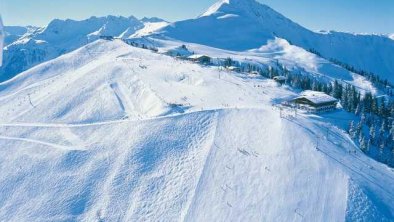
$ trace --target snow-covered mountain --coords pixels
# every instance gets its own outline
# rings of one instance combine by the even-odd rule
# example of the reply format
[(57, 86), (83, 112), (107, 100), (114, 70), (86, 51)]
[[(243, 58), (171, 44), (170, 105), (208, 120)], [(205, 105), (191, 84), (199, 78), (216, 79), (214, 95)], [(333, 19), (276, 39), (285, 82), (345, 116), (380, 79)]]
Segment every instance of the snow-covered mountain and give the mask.
[(267, 43), (267, 41), (279, 37), (287, 40), (291, 43), (307, 50), (312, 50), (318, 53), (326, 59), (334, 59), (346, 64), (353, 66), (358, 69), (374, 73), (393, 82), (394, 82), (394, 41), (386, 36), (352, 34), (348, 33), (332, 32), (321, 33), (313, 32), (297, 24), (265, 5), (261, 4), (254, 0), (221, 0), (196, 19), (192, 19), (173, 23), (160, 31), (161, 35), (175, 39), (212, 46), (218, 48), (242, 51), (258, 48)]
[(32, 26), (6, 26), (4, 27), (5, 37), (5, 44), (4, 46), (11, 44), (17, 40), (21, 38), (25, 35), (28, 35), (33, 33), (40, 28)]
[(154, 23), (165, 22), (169, 23), (168, 22), (160, 18), (156, 17), (145, 17), (141, 19), (141, 22), (146, 23)]
[[(384, 91), (366, 78), (333, 63), (329, 58), (360, 64), (368, 68), (378, 58), (364, 58), (367, 52), (380, 58), (376, 66), (383, 65), (390, 70), (392, 57), (385, 54), (392, 44), (388, 37), (328, 32), (317, 33), (309, 31), (266, 6), (251, 0), (221, 0), (197, 18), (170, 24), (158, 18), (94, 17), (82, 21), (54, 20), (46, 27), (31, 31), (19, 28), (7, 32), (19, 37), (6, 47), (5, 67), (0, 87), (0, 221), (383, 221), (392, 222), (394, 214), (394, 170), (383, 163), (379, 163), (365, 154), (361, 144), (373, 136), (363, 137), (363, 129), (375, 133), (361, 124), (351, 122), (360, 129), (361, 142), (355, 140), (348, 122), (361, 117), (339, 108), (329, 113), (312, 113), (279, 105), (300, 95), (301, 87), (288, 83), (281, 85), (266, 74), (284, 75), (299, 85), (307, 83), (321, 91), (331, 86), (347, 84), (341, 91), (351, 85), (358, 89), (353, 95), (348, 91), (337, 97), (351, 105), (365, 91), (380, 96)], [(211, 56), (211, 64), (200, 64), (184, 58), (194, 54)], [(224, 61), (239, 67), (239, 73), (223, 67)], [(128, 39), (101, 40), (100, 35), (108, 35)], [(368, 112), (364, 117), (374, 125), (372, 117)], [(368, 150), (374, 145), (368, 141)], [(383, 147), (383, 153), (392, 148)]]
[(42, 29), (20, 39), (6, 48), (5, 55), (5, 65), (0, 71), (0, 82), (9, 79), (16, 74), (42, 62), (56, 57), (79, 47), (90, 41), (94, 41), (100, 35), (111, 35), (123, 38), (150, 36), (156, 36), (151, 34), (160, 28), (159, 35), (187, 42), (192, 42), (219, 48), (241, 51), (259, 48), (277, 37), (285, 39), (292, 44), (317, 53), (326, 59), (332, 59), (353, 66), (359, 70), (372, 72), (394, 83), (394, 60), (392, 52), (394, 48), (394, 41), (386, 36), (356, 34), (333, 32), (313, 32), (302, 27), (265, 5), (259, 3), (254, 0), (221, 0), (196, 19), (176, 22), (168, 26), (168, 22), (158, 18), (144, 18), (140, 20), (133, 17), (128, 18), (110, 16), (101, 18), (93, 17), (83, 21), (63, 20), (55, 20), (49, 24), (47, 28)]
[(0, 187), (0, 220), (9, 221), (224, 221), (235, 220), (247, 221), (391, 221), (394, 214), (394, 171), (366, 156), (353, 143), (345, 133), (320, 117), (302, 113), (290, 118), (291, 113), (283, 113), (271, 106), (273, 100), (295, 95), (285, 87), (280, 87), (272, 80), (223, 71), (214, 67), (207, 67), (130, 46), (119, 40), (111, 41), (98, 40), (70, 53), (37, 66), (0, 85), (0, 158), (1, 162)]
[(165, 22), (157, 18), (144, 18), (143, 22), (132, 16), (127, 18), (120, 16), (108, 16), (106, 17), (92, 17), (86, 20), (78, 21), (68, 19), (64, 20), (54, 19), (47, 27), (36, 30), (34, 32), (21, 28), (9, 28), (11, 34), (12, 32), (15, 39), (19, 35), (23, 35), (18, 40), (13, 40), (11, 44), (6, 47), (4, 53), (4, 65), (0, 71), (0, 82), (11, 78), (17, 74), (35, 65), (54, 58), (78, 48), (88, 43), (98, 39), (100, 35), (118, 36), (126, 38), (134, 34), (139, 30), (144, 30), (148, 29), (151, 31), (163, 27)]

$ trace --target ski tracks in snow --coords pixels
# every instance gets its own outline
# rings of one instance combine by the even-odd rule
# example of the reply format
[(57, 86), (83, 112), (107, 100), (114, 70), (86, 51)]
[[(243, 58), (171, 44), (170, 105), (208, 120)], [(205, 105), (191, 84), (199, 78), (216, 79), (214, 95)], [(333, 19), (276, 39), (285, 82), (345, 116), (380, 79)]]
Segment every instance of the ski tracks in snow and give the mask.
[[(177, 214), (165, 216), (167, 219), (172, 218), (175, 220), (183, 221), (187, 220), (188, 211), (192, 208), (195, 197), (199, 191), (199, 185), (205, 172), (207, 161), (211, 153), (216, 133), (218, 114), (216, 111), (199, 112), (189, 115), (197, 115), (191, 124), (194, 125), (193, 129), (187, 139), (188, 141), (187, 149), (181, 155), (169, 162), (167, 168), (161, 170), (165, 176), (158, 181), (154, 180), (140, 181), (138, 185), (139, 189), (129, 197), (133, 198), (132, 205), (126, 217), (127, 221), (143, 220), (148, 221), (160, 221), (161, 215), (167, 215), (169, 210), (164, 208), (171, 207), (172, 211), (177, 211)], [(154, 197), (146, 195), (152, 185), (147, 182), (155, 184), (156, 189), (160, 189)], [(157, 209), (153, 214), (149, 209)], [(175, 202), (174, 204), (168, 205), (171, 202)], [(146, 214), (142, 213), (143, 211), (147, 211)], [(137, 213), (135, 209), (140, 209)], [(142, 215), (149, 215), (148, 217)]]
[[(289, 119), (285, 119), (303, 128), (316, 138), (318, 142), (317, 142), (316, 146), (317, 151), (326, 156), (333, 162), (342, 166), (344, 170), (348, 171), (353, 178), (357, 178), (357, 180), (366, 182), (374, 187), (376, 192), (377, 189), (385, 193), (385, 198), (388, 203), (394, 201), (394, 186), (383, 187), (380, 183), (389, 184), (394, 184), (393, 177), (389, 173), (385, 174), (383, 173), (387, 167), (370, 159), (366, 158), (353, 142), (349, 139), (343, 139), (347, 137), (330, 129), (327, 136), (315, 132), (324, 132), (325, 130), (320, 123), (314, 121), (313, 126), (309, 127), (304, 126), (302, 122), (297, 118)], [(328, 147), (326, 143), (330, 143), (340, 149), (332, 149), (333, 146)], [(314, 130), (312, 127), (318, 127), (320, 130)], [(324, 137), (325, 141), (321, 141)], [(374, 170), (378, 168), (381, 170)]]
[(42, 145), (46, 146), (60, 150), (67, 151), (80, 151), (84, 150), (77, 146), (65, 146), (47, 142), (39, 140), (23, 138), (16, 137), (0, 136), (0, 139), (5, 140), (9, 140), (16, 141), (25, 142)]
[(217, 136), (218, 125), (219, 119), (218, 121), (220, 111), (216, 111), (215, 114), (214, 132), (212, 134), (211, 143), (203, 164), (201, 172), (198, 177), (198, 181), (191, 197), (181, 217), (183, 219), (180, 221), (187, 221), (191, 209), (193, 209), (193, 206), (196, 200), (196, 195), (200, 192), (201, 192), (204, 177), (207, 172), (208, 165), (210, 164), (212, 158), (212, 154), (214, 151), (214, 149), (218, 149), (217, 148), (215, 144), (215, 140)]
[(126, 116), (130, 119), (136, 119), (141, 118), (135, 110), (136, 110), (134, 105), (132, 101), (126, 92), (122, 84), (117, 82), (113, 83), (111, 83), (110, 86), (114, 93), (118, 101), (121, 108), (125, 113)]

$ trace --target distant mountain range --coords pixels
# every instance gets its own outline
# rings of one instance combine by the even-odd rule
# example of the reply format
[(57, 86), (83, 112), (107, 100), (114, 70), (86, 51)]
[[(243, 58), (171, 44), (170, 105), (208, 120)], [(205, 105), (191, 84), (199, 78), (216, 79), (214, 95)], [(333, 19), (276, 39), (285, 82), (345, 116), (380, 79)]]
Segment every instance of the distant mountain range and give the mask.
[(249, 50), (262, 47), (268, 41), (278, 37), (286, 40), (292, 44), (312, 52), (326, 59), (352, 67), (358, 70), (375, 73), (382, 78), (394, 82), (394, 40), (386, 35), (366, 35), (336, 32), (313, 32), (292, 21), (269, 7), (252, 0), (223, 0), (218, 2), (197, 18), (177, 22), (170, 24), (159, 18), (144, 18), (140, 20), (132, 16), (128, 18), (111, 16), (103, 17), (92, 17), (83, 21), (65, 20), (53, 20), (46, 28), (24, 27), (6, 27), (7, 34), (4, 65), (0, 72), (0, 81), (6, 80), (35, 65), (56, 57), (97, 39), (101, 35), (109, 35), (124, 38), (147, 36), (162, 38), (168, 38), (180, 40), (186, 42), (197, 43), (218, 48), (239, 51)]
[(28, 26), (24, 27), (20, 26), (6, 26), (4, 27), (5, 35), (4, 46), (6, 46), (12, 43), (26, 35), (32, 34), (34, 32), (39, 29), (38, 27)]
[(132, 16), (127, 18), (120, 16), (109, 16), (105, 17), (92, 17), (88, 19), (80, 21), (70, 20), (72, 19), (62, 20), (56, 19), (50, 22), (48, 26), (44, 28), (11, 26), (5, 27), (6, 33), (4, 56), (4, 62), (3, 66), (0, 70), (0, 82), (11, 78), (17, 74), (28, 69), (33, 66), (57, 57), (65, 53), (69, 52), (97, 39), (102, 35), (106, 35), (115, 36), (123, 38), (128, 38), (137, 33), (141, 35), (146, 35), (155, 28), (161, 28), (169, 23), (159, 18), (144, 18), (140, 20)]

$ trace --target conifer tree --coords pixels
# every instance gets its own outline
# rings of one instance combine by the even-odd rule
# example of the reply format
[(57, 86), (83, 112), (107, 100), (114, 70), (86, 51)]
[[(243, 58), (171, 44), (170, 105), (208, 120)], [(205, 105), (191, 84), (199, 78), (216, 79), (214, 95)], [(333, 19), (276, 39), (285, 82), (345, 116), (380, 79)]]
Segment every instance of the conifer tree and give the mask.
[(367, 144), (365, 140), (365, 138), (362, 134), (359, 138), (360, 147), (363, 152), (367, 152), (368, 151), (367, 148)]
[(351, 138), (355, 139), (355, 138), (357, 134), (357, 130), (355, 126), (354, 121), (351, 121), (349, 125), (349, 134), (351, 137)]
[(376, 135), (376, 131), (374, 126), (371, 126), (370, 129), (369, 133), (371, 144), (373, 144), (375, 140)]

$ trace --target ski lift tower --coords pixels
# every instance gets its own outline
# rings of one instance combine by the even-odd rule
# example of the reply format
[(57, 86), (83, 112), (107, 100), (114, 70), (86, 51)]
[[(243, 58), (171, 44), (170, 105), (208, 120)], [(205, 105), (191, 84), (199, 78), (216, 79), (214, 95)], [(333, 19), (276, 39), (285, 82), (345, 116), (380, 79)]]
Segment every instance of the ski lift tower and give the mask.
[(4, 29), (1, 17), (0, 15), (0, 67), (2, 66), (3, 56), (3, 47), (5, 35)]

